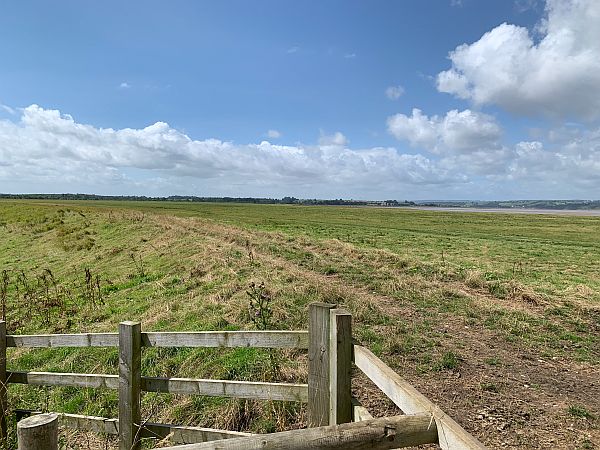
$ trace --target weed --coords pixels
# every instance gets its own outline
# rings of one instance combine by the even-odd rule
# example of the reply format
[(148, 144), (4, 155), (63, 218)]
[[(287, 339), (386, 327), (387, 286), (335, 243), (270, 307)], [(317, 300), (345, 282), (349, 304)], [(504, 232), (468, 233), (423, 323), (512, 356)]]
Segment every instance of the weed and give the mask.
[(449, 351), (444, 353), (439, 361), (433, 366), (433, 370), (437, 371), (448, 370), (454, 370), (458, 367), (459, 363), (459, 358), (453, 351)]
[(254, 256), (254, 252), (249, 240), (250, 239), (246, 239), (245, 242), (245, 246), (248, 258), (250, 259), (251, 264), (254, 264), (254, 260), (255, 260)]
[(253, 281), (246, 292), (249, 298), (249, 313), (251, 321), (253, 322), (257, 329), (262, 330), (270, 329), (272, 326), (273, 311), (271, 307), (271, 303), (272, 297), (266, 288), (264, 282), (257, 284)]
[(83, 296), (85, 300), (95, 307), (100, 305), (104, 305), (104, 303), (101, 286), (100, 285), (100, 277), (97, 273), (94, 277), (90, 268), (84, 268), (85, 276), (85, 283), (83, 292)]
[(500, 392), (498, 386), (494, 383), (481, 382), (480, 385), (481, 389), (484, 391), (496, 393)]
[[(246, 292), (249, 298), (249, 314), (252, 321), (257, 329), (262, 330), (272, 329), (273, 325), (273, 311), (271, 306), (272, 296), (265, 286), (264, 282), (257, 284), (253, 281)], [(273, 349), (268, 349), (269, 355), (272, 379), (277, 379), (280, 372), (280, 364)]]
[(593, 442), (588, 439), (584, 439), (579, 449), (584, 450), (592, 450), (595, 448)]
[(502, 363), (501, 362), (500, 358), (496, 357), (485, 358), (484, 361), (485, 363), (491, 366), (498, 366)]
[(594, 420), (595, 416), (587, 410), (584, 406), (580, 405), (570, 405), (568, 409), (569, 414), (570, 414), (575, 417), (582, 418), (589, 420)]
[(323, 274), (326, 275), (334, 275), (338, 272), (336, 268), (331, 266), (328, 266), (323, 269)]
[(58, 315), (65, 311), (65, 301), (70, 295), (70, 291), (66, 288), (58, 283), (50, 269), (46, 268), (42, 272), (37, 278), (37, 292), (36, 296), (38, 301), (38, 312), (43, 318), (44, 325), (50, 325), (53, 314)]
[(502, 282), (498, 281), (493, 281), (488, 284), (488, 289), (491, 294), (496, 297), (502, 299), (506, 298), (508, 292), (506, 288)]
[(137, 255), (137, 259), (135, 253), (131, 252), (130, 253), (130, 257), (134, 264), (137, 273), (136, 276), (140, 278), (144, 278), (146, 277), (146, 273), (145, 269), (144, 262), (141, 255)]

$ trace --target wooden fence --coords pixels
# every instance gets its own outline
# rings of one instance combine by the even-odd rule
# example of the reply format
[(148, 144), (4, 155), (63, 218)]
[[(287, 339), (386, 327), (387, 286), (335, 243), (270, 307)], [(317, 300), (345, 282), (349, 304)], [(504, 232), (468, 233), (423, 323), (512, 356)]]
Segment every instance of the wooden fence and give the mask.
[[(6, 441), (7, 386), (11, 383), (52, 386), (67, 386), (116, 389), (119, 395), (119, 418), (115, 419), (69, 414), (59, 414), (61, 426), (119, 436), (119, 450), (138, 450), (142, 438), (169, 438), (176, 444), (186, 444), (185, 449), (218, 448), (213, 441), (219, 440), (218, 449), (233, 449), (262, 448), (266, 442), (274, 448), (304, 448), (307, 439), (324, 443), (309, 448), (394, 448), (438, 442), (442, 449), (484, 449), (483, 445), (461, 427), (440, 409), (412, 387), (365, 347), (352, 343), (352, 317), (347, 311), (326, 303), (312, 303), (309, 309), (309, 331), (149, 332), (142, 332), (139, 322), (121, 322), (118, 333), (93, 333), (62, 335), (7, 335), (5, 323), (0, 321), (0, 438)], [(143, 347), (243, 347), (307, 349), (309, 365), (308, 384), (275, 383), (202, 379), (147, 377), (141, 375), (141, 353)], [(309, 429), (261, 435), (205, 428), (142, 422), (140, 406), (141, 391), (283, 401), (294, 401), (307, 403)], [(9, 371), (6, 367), (6, 352), (9, 347), (45, 348), (54, 347), (119, 347), (119, 375)], [(377, 385), (406, 415), (389, 418), (376, 419), (351, 396), (351, 375), (353, 364)]]

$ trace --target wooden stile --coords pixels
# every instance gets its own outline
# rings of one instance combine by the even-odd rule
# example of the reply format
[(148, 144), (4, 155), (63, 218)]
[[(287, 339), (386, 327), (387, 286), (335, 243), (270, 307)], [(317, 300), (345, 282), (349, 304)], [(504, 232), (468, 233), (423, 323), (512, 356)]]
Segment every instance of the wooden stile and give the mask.
[[(168, 437), (175, 443), (190, 444), (175, 448), (183, 450), (218, 449), (248, 449), (281, 448), (287, 450), (310, 448), (319, 449), (349, 448), (360, 449), (385, 449), (439, 442), (442, 450), (485, 449), (483, 445), (367, 349), (352, 342), (352, 317), (349, 312), (327, 303), (312, 303), (309, 308), (309, 331), (257, 331), (159, 332), (142, 333), (140, 322), (121, 322), (118, 333), (86, 333), (70, 335), (6, 335), (6, 324), (0, 320), (0, 438), (6, 443), (7, 383), (119, 389), (119, 418), (115, 419), (59, 413), (60, 422), (63, 426), (119, 436), (119, 450), (139, 450), (141, 438), (162, 439)], [(308, 348), (308, 384), (273, 383), (226, 380), (151, 377), (141, 377), (141, 349), (145, 347), (229, 347)], [(140, 405), (141, 391), (283, 401), (308, 402), (308, 429), (263, 435), (166, 424), (142, 423)], [(6, 371), (6, 347), (112, 347), (119, 346), (119, 375)], [(351, 395), (352, 362), (370, 378), (407, 416), (376, 419)], [(206, 441), (228, 439), (217, 443), (206, 443)]]

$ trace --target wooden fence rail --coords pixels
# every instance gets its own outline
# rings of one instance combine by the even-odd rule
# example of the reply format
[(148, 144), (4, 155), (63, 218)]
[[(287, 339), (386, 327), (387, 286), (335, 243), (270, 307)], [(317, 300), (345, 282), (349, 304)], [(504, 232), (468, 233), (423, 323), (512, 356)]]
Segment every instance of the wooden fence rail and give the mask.
[[(169, 437), (172, 442), (178, 444), (189, 444), (233, 438), (253, 436), (253, 434), (249, 433), (215, 429), (203, 427), (185, 426), (157, 423), (143, 422), (140, 427), (140, 434), (141, 438), (162, 439)], [(119, 423), (118, 419), (110, 419), (101, 417), (62, 413), (57, 413), (60, 425), (69, 429), (90, 431), (102, 434), (117, 436), (119, 435)], [(41, 411), (25, 410), (19, 410), (21, 414), (32, 415), (40, 415)]]
[[(220, 332), (209, 331), (205, 332), (141, 332), (141, 346), (146, 347), (243, 347), (266, 348), (291, 348), (308, 349), (308, 332), (304, 331), (226, 331)], [(60, 334), (28, 335), (6, 335), (6, 347), (46, 348), (59, 347), (119, 347), (119, 333), (85, 333), (64, 335)]]
[[(399, 448), (402, 444), (439, 443), (443, 450), (484, 449), (482, 444), (397, 374), (366, 348), (352, 343), (352, 315), (347, 311), (326, 303), (312, 303), (309, 308), (309, 331), (219, 331), (197, 332), (142, 332), (139, 322), (121, 322), (118, 333), (87, 333), (67, 335), (52, 334), (38, 335), (7, 335), (5, 323), (0, 321), (0, 440), (6, 441), (7, 385), (11, 383), (51, 386), (68, 386), (119, 390), (119, 417), (115, 419), (59, 413), (60, 425), (72, 428), (90, 430), (119, 436), (119, 449), (124, 450), (138, 450), (142, 438), (163, 438), (169, 435), (174, 443), (194, 444), (188, 449), (217, 448), (214, 444), (199, 444), (210, 440), (228, 439), (227, 443), (221, 443), (218, 448), (229, 449), (264, 448), (262, 442), (285, 449), (304, 448), (305, 439), (315, 439), (320, 444), (310, 448)], [(198, 347), (231, 348), (235, 347), (294, 348), (308, 350), (308, 384), (272, 383), (247, 381), (154, 377), (141, 376), (141, 353), (143, 347)], [(307, 402), (307, 418), (310, 429), (254, 437), (250, 434), (203, 428), (151, 423), (144, 423), (141, 416), (140, 397), (143, 391), (281, 401)], [(9, 347), (30, 348), (76, 347), (117, 347), (119, 351), (119, 375), (6, 371), (6, 352)], [(372, 414), (351, 395), (352, 363), (363, 372), (407, 415), (384, 419), (373, 419)]]
[[(212, 396), (267, 400), (308, 402), (308, 385), (303, 384), (257, 382), (203, 379), (148, 377), (142, 376), (140, 380), (141, 391), (149, 392)], [(7, 376), (8, 383), (24, 384), (44, 386), (64, 386), (90, 388), (102, 388), (115, 390), (119, 389), (119, 375), (40, 372), (8, 371)]]

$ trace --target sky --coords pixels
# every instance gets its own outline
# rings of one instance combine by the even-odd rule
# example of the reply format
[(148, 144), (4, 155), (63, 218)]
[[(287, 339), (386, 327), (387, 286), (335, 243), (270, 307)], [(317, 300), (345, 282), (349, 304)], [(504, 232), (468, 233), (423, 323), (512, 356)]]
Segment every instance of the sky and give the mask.
[(420, 200), (587, 199), (600, 199), (600, 0), (373, 0), (317, 1), (279, 0), (54, 2), (26, 0), (0, 4), (0, 193), (82, 193), (161, 196), (176, 195)]

